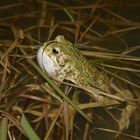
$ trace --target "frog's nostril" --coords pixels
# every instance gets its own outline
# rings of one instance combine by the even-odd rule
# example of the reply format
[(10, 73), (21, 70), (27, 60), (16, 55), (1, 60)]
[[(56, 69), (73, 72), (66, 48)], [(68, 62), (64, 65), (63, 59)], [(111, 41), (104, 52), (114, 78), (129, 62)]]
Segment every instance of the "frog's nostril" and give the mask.
[(53, 47), (52, 52), (54, 55), (58, 55), (60, 53), (54, 48)]

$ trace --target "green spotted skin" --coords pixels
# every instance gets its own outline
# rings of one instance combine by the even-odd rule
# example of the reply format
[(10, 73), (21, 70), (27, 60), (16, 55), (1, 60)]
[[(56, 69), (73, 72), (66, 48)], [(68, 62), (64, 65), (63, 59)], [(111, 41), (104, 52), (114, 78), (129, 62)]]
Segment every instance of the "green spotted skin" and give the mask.
[[(66, 40), (65, 40), (64, 36), (60, 35), (53, 40), (54, 41), (46, 42), (44, 45), (44, 52), (54, 60), (61, 69), (55, 73), (54, 78), (56, 78), (61, 81), (65, 79), (69, 80), (76, 84), (80, 86), (89, 87), (93, 86), (92, 85), (106, 92), (108, 80), (107, 77), (94, 66), (91, 66), (91, 65), (87, 59), (74, 47), (72, 43)], [(57, 51), (58, 53), (59, 54), (55, 54), (53, 53), (53, 49)], [(52, 74), (51, 76), (53, 76)]]

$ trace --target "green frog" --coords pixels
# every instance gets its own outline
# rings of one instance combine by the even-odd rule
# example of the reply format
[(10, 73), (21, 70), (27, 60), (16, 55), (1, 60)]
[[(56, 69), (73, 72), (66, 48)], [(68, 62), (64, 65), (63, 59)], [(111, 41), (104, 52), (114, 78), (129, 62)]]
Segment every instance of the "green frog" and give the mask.
[[(113, 98), (115, 96), (111, 96), (111, 91), (109, 85), (109, 81), (108, 77), (105, 73), (100, 70), (95, 67), (97, 66), (92, 66), (88, 60), (80, 53), (78, 49), (75, 48), (73, 44), (69, 41), (65, 39), (63, 35), (58, 35), (54, 40), (46, 42), (44, 44), (38, 51), (37, 55), (37, 59), (40, 66), (49, 76), (56, 79), (60, 81), (63, 81), (64, 79), (68, 80), (77, 85), (84, 88), (85, 89), (90, 93), (90, 96), (94, 97), (96, 103), (97, 102), (101, 102), (108, 101), (108, 103), (112, 97), (113, 99), (114, 101), (118, 102), (117, 97)], [(134, 109), (134, 107), (130, 105), (128, 105), (122, 114), (122, 116), (119, 124), (120, 130), (125, 129), (123, 128), (128, 127), (129, 122), (129, 118), (131, 115)]]

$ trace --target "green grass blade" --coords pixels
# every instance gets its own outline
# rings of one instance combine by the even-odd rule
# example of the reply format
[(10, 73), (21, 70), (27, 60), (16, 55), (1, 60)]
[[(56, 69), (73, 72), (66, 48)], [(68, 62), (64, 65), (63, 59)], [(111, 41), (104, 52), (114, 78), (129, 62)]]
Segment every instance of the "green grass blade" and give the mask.
[(2, 50), (1, 52), (0, 50), (0, 58), (2, 58), (3, 54)]
[(74, 21), (74, 19), (70, 12), (65, 8), (63, 8), (63, 9), (70, 19), (72, 21)]
[(7, 140), (7, 136), (8, 126), (8, 119), (9, 118), (6, 117), (2, 118), (2, 119), (0, 123), (0, 140)]
[[(90, 122), (92, 123), (92, 122), (81, 109), (72, 102), (59, 88), (54, 82), (50, 80), (50, 78), (46, 75), (47, 74), (43, 72), (40, 68), (33, 60), (29, 59), (27, 59), (28, 63), (32, 65), (40, 74), (40, 76), (41, 74), (43, 78), (57, 91), (60, 96), (64, 98), (64, 100), (68, 102), (71, 106), (77, 110), (77, 112), (78, 112), (86, 119)], [(27, 55), (27, 54), (22, 48), (21, 51), (22, 53)]]
[(21, 125), (24, 130), (26, 134), (29, 139), (30, 140), (40, 140), (39, 136), (37, 135), (29, 123), (24, 114), (22, 114), (21, 123)]

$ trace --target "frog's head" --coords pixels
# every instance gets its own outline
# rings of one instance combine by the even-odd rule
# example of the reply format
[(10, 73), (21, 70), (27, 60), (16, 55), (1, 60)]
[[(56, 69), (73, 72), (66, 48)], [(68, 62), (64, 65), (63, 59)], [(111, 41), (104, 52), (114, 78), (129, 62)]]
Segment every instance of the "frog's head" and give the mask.
[[(62, 75), (62, 70), (65, 66), (65, 71), (69, 72), (70, 70), (69, 64), (74, 62), (71, 56), (71, 50), (73, 47), (72, 43), (68, 42), (70, 41), (65, 40), (64, 36), (60, 35), (56, 37), (55, 40), (44, 43), (44, 45), (38, 50), (37, 57), (38, 62), (42, 69), (47, 72), (50, 76), (56, 76), (61, 73)], [(67, 69), (66, 67), (67, 64)], [(71, 65), (73, 65), (72, 63)]]

